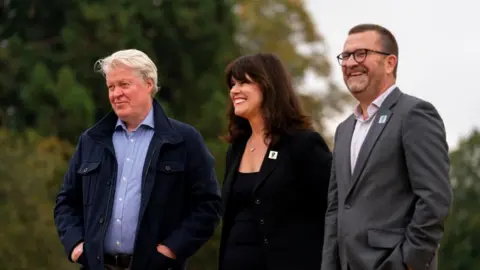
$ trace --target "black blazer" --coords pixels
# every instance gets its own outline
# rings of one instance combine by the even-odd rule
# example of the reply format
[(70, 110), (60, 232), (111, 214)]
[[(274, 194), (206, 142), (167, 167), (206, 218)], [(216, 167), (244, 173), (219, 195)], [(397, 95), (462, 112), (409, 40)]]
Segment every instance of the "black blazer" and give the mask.
[[(262, 236), (259, 240), (263, 245), (267, 269), (280, 270), (301, 270), (320, 269), (323, 243), (325, 213), (327, 205), (327, 196), (332, 158), (331, 152), (323, 139), (318, 133), (308, 130), (302, 130), (289, 135), (282, 136), (275, 145), (270, 145), (268, 149), (260, 170), (260, 178), (253, 192), (254, 215)], [(222, 191), (223, 211), (223, 221), (219, 259), (220, 267), (233, 219), (233, 213), (229, 212), (229, 196), (246, 144), (246, 139), (230, 145), (227, 153), (226, 164), (226, 169)], [(271, 150), (277, 152), (276, 158), (269, 158)]]

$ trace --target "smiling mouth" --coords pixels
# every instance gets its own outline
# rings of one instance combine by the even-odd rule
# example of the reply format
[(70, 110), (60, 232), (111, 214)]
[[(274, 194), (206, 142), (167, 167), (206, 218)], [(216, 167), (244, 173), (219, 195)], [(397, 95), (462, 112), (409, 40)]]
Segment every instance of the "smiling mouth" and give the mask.
[(240, 104), (246, 101), (246, 99), (240, 98), (234, 100), (234, 104)]
[(363, 72), (353, 72), (349, 74), (349, 77), (356, 77), (366, 74)]

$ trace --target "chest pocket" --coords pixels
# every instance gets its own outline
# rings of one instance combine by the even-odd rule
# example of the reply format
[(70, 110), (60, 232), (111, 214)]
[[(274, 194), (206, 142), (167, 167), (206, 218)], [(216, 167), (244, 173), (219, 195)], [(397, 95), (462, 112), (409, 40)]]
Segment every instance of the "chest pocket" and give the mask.
[(169, 198), (173, 196), (177, 199), (181, 199), (184, 193), (183, 188), (188, 187), (183, 183), (184, 175), (184, 164), (179, 162), (173, 161), (162, 161), (157, 164), (156, 170), (155, 183), (155, 188), (158, 191), (154, 194), (157, 194), (154, 204), (163, 205)]
[(82, 185), (83, 203), (86, 207), (93, 203), (97, 190), (98, 183), (100, 179), (99, 180), (99, 176), (100, 166), (101, 162), (84, 162), (80, 167), (77, 172), (81, 179)]
[(184, 164), (180, 162), (172, 161), (163, 161), (158, 164), (156, 171), (156, 178), (162, 183), (162, 186), (165, 185), (164, 187), (169, 187), (176, 186), (182, 183), (181, 179), (182, 180), (184, 176)]
[(159, 172), (162, 176), (165, 175), (175, 176), (184, 171), (184, 164), (179, 162), (173, 161), (163, 161), (158, 164), (157, 171), (157, 175)]

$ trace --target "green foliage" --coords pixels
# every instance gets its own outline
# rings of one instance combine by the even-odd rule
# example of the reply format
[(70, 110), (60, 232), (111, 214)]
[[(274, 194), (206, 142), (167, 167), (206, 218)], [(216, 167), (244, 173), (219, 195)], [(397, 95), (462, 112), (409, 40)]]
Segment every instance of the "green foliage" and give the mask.
[(3, 148), (0, 152), (0, 175), (2, 175), (0, 182), (0, 221), (0, 260), (3, 269), (7, 270), (28, 269), (72, 269), (66, 258), (55, 231), (52, 216), (54, 197), (53, 191), (58, 188), (57, 179), (60, 179), (66, 168), (67, 162), (65, 158), (71, 154), (73, 149), (67, 144), (53, 137), (43, 139), (32, 132), (27, 132), (23, 134), (15, 134), (0, 128), (0, 144)]
[(454, 196), (453, 207), (447, 222), (445, 235), (441, 245), (441, 251), (439, 264), (441, 270), (464, 270), (477, 269), (480, 264), (480, 215), (478, 211), (478, 203), (480, 200), (480, 132), (476, 130), (467, 138), (460, 142), (458, 148), (451, 153), (451, 180), (454, 187)]
[(196, 3), (189, 1), (98, 1), (84, 1), (76, 0), (67, 5), (58, 1), (40, 4), (34, 1), (10, 2), (6, 13), (15, 14), (12, 20), (6, 22), (8, 33), (16, 33), (6, 37), (5, 47), (0, 48), (0, 61), (10, 64), (1, 70), (0, 81), (0, 115), (6, 115), (10, 107), (17, 113), (8, 116), (15, 119), (15, 128), (34, 127), (43, 135), (56, 135), (74, 142), (79, 133), (110, 110), (104, 78), (93, 72), (93, 65), (96, 60), (120, 49), (137, 48), (147, 53), (157, 65), (161, 89), (159, 98), (167, 102), (171, 116), (194, 125), (207, 137), (217, 136), (222, 130), (225, 116), (222, 110), (212, 110), (211, 106), (223, 106), (227, 95), (220, 76), (227, 61), (234, 56), (235, 48), (232, 37), (233, 23), (229, 14), (230, 6), (221, 1), (209, 0)]

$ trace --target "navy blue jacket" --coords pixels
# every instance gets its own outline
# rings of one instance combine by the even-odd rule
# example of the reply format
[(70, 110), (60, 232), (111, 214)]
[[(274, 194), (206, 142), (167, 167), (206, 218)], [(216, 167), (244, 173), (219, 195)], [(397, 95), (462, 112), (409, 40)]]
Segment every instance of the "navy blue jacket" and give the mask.
[[(143, 171), (142, 194), (138, 227), (131, 270), (166, 269), (186, 269), (186, 260), (211, 238), (220, 218), (220, 193), (214, 167), (214, 159), (207, 149), (199, 132), (187, 124), (168, 118), (158, 102), (154, 100), (153, 105), (154, 110), (155, 132), (149, 147)], [(54, 211), (55, 222), (59, 236), (69, 260), (74, 247), (84, 240), (84, 252), (78, 261), (87, 269), (103, 269), (104, 243), (105, 232), (112, 214), (113, 198), (115, 192), (117, 165), (112, 140), (112, 136), (117, 118), (113, 111), (80, 136), (76, 150), (70, 162), (70, 167), (64, 178), (64, 182), (57, 196)], [(166, 259), (156, 251), (156, 246), (161, 243), (170, 248), (177, 255), (177, 260), (166, 264)]]

